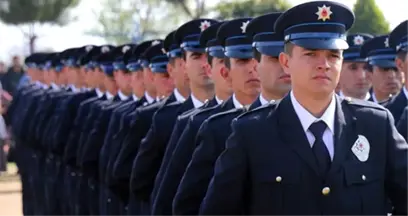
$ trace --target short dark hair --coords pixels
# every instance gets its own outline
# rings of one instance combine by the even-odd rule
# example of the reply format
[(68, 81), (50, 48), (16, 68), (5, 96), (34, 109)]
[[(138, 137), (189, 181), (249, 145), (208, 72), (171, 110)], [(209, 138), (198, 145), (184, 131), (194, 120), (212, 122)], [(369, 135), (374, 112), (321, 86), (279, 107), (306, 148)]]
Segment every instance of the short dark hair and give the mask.
[(178, 57), (172, 57), (170, 58), (169, 59), (169, 64), (173, 66), (175, 65), (175, 59)]
[(367, 62), (366, 62), (364, 66), (364, 69), (369, 72), (373, 72), (373, 66)]
[(207, 55), (207, 60), (208, 64), (212, 67), (213, 65), (212, 64), (213, 56), (212, 56), (208, 54)]
[(186, 60), (187, 54), (185, 50), (183, 49), (181, 49), (181, 56), (184, 61)]
[(397, 54), (397, 58), (398, 58), (404, 62), (405, 62), (406, 57), (408, 53), (407, 51), (399, 51)]
[(262, 54), (255, 48), (253, 48), (253, 53), (254, 59), (256, 59), (259, 64), (261, 62), (261, 58)]
[(225, 66), (229, 69), (231, 69), (231, 67), (230, 58), (226, 56), (224, 58), (224, 62)]
[(284, 52), (289, 55), (291, 56), (293, 51), (294, 45), (294, 44), (290, 42), (286, 42), (284, 45)]

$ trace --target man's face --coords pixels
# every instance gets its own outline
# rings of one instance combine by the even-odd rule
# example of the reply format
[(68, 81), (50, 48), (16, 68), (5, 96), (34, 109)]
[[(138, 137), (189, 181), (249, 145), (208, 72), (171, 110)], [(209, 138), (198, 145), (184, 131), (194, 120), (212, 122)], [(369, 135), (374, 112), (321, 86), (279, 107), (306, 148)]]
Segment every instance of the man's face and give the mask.
[(392, 68), (384, 68), (376, 66), (373, 66), (373, 80), (372, 80), (374, 88), (375, 88), (379, 91), (385, 94), (393, 94), (393, 95), (397, 94), (400, 90), (402, 83), (402, 77), (400, 72)]
[(107, 90), (108, 91), (112, 93), (116, 93), (118, 88), (118, 87), (115, 80), (113, 79), (115, 78), (105, 75), (104, 78), (104, 85)]
[(12, 64), (13, 62), (13, 66), (20, 66), (20, 58), (18, 56), (14, 56), (16, 57), (13, 57)]
[(284, 72), (281, 66), (277, 57), (274, 57), (265, 55), (261, 55), (261, 59), (257, 66), (257, 70), (259, 74), (262, 87), (268, 91), (277, 93), (279, 95), (287, 93), (291, 88), (291, 80), (289, 75)]
[(211, 74), (209, 75), (213, 81), (216, 87), (223, 90), (223, 92), (229, 92), (230, 94), (234, 93), (232, 91), (231, 84), (226, 81), (221, 74), (221, 70), (225, 70), (225, 66), (224, 59), (215, 57), (213, 57), (211, 61), (212, 61), (212, 65), (210, 70)]
[(365, 64), (367, 63), (361, 62), (343, 62), (340, 79), (340, 86), (342, 90), (350, 94), (352, 94), (353, 97), (365, 95), (369, 90), (371, 86), (371, 77), (369, 73), (365, 70)]
[(145, 90), (143, 77), (143, 73), (140, 69), (139, 71), (133, 71), (131, 76), (132, 81), (131, 82), (133, 93), (138, 96), (143, 95)]
[(310, 50), (299, 46), (293, 45), (293, 47), (291, 55), (282, 52), (279, 57), (280, 62), (285, 72), (291, 76), (293, 90), (297, 89), (301, 92), (316, 96), (327, 97), (327, 95), (333, 92), (338, 84), (342, 65), (342, 50)]
[(125, 73), (123, 70), (116, 70), (114, 73), (115, 80), (117, 83), (117, 85), (120, 89), (121, 90), (125, 92), (129, 92), (131, 87), (130, 85), (131, 83), (131, 78), (130, 74)]
[(403, 73), (405, 82), (407, 82), (408, 78), (408, 53), (404, 53), (402, 56), (402, 58), (398, 57), (397, 57), (395, 61), (399, 71), (401, 71)]
[(257, 64), (256, 60), (252, 59), (242, 59), (230, 58), (230, 70), (229, 75), (231, 79), (232, 88), (235, 93), (241, 92), (246, 95), (258, 95), (260, 92), (260, 83), (259, 76), (256, 70), (256, 66)]
[(153, 74), (149, 67), (145, 67), (147, 68), (143, 68), (143, 77), (145, 88), (149, 91), (154, 91), (155, 87), (156, 88), (154, 83), (153, 82)]
[(173, 79), (170, 77), (168, 73), (154, 73), (154, 83), (157, 89), (159, 96), (166, 96), (170, 95), (173, 91), (175, 86), (174, 83)]
[(194, 52), (186, 51), (186, 58), (184, 66), (186, 72), (190, 81), (196, 85), (203, 86), (211, 85), (212, 84), (212, 80), (208, 77), (208, 72), (205, 70), (209, 68), (207, 65), (208, 63), (206, 58), (207, 58), (205, 53), (198, 53)]
[(183, 63), (183, 59), (181, 58), (175, 58), (171, 61), (173, 61), (173, 63), (168, 63), (168, 71), (170, 75), (173, 79), (176, 86), (176, 87), (181, 88), (188, 87), (189, 83), (189, 79), (187, 74), (184, 70)]

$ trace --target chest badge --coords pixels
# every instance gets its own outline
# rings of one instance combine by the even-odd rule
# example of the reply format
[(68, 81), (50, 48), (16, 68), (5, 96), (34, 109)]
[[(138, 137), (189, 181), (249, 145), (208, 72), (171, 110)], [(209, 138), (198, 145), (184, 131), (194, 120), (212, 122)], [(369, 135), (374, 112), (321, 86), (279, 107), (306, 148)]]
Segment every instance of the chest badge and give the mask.
[(368, 160), (370, 151), (370, 145), (366, 137), (362, 135), (358, 135), (358, 139), (355, 142), (351, 149), (355, 156), (362, 162), (364, 162)]

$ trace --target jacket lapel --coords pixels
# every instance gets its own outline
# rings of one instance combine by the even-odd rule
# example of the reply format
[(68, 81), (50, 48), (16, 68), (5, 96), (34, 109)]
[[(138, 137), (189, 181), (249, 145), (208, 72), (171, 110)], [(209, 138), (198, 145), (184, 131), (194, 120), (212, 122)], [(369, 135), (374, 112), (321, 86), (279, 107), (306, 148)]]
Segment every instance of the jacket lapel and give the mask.
[(319, 175), (318, 169), (315, 157), (312, 151), (310, 144), (307, 139), (306, 135), (302, 127), (300, 120), (297, 115), (294, 109), (289, 95), (286, 95), (279, 104), (276, 112), (278, 116), (278, 125), (281, 125), (279, 130), (281, 135), (281, 140), (296, 152), (306, 163), (309, 167), (315, 171), (316, 175)]
[(259, 97), (250, 105), (249, 110), (252, 110), (256, 108), (261, 106), (262, 105), (260, 101)]
[(333, 160), (329, 174), (335, 172), (339, 169), (346, 158), (347, 154), (351, 148), (357, 138), (356, 129), (356, 118), (348, 105), (342, 105), (342, 103), (349, 103), (346, 101), (342, 100), (337, 97), (336, 100), (336, 107), (334, 133), (334, 156)]

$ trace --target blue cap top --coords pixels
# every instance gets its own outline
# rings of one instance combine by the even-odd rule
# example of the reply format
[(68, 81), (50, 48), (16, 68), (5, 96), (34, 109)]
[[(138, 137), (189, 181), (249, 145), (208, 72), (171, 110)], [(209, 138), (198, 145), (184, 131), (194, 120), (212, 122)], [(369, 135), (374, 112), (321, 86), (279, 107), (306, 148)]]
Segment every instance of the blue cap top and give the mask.
[[(95, 58), (96, 65), (101, 68), (101, 69), (107, 76), (112, 77), (113, 77), (114, 67), (113, 68), (113, 63), (115, 59), (115, 56), (113, 52), (114, 49), (110, 49), (109, 51), (107, 50), (103, 50), (101, 54)], [(102, 46), (101, 48), (103, 48)]]
[(62, 62), (63, 62), (65, 66), (70, 67), (75, 67), (79, 66), (78, 64), (78, 60), (80, 56), (81, 53), (79, 52), (81, 48), (70, 48), (66, 50), (65, 50), (62, 52), (61, 53)]
[(245, 34), (247, 26), (252, 19), (253, 18), (239, 18), (241, 19), (236, 19), (226, 22), (219, 27), (217, 34), (217, 39), (221, 44), (224, 48), (224, 55), (227, 57), (244, 59), (253, 58), (252, 43), (252, 38), (250, 38)]
[(408, 51), (408, 20), (406, 20), (401, 23), (395, 28), (392, 31), (389, 36), (389, 45), (397, 51), (395, 52), (406, 51), (404, 52)]
[(220, 26), (226, 22), (219, 22), (212, 25), (203, 31), (200, 36), (199, 41), (201, 47), (206, 47), (206, 51), (209, 55), (213, 57), (222, 58), (224, 57), (224, 53), (223, 48), (220, 42), (221, 41), (218, 41), (216, 37)]
[(160, 43), (155, 45), (148, 48), (143, 54), (146, 59), (149, 63), (149, 66), (152, 72), (159, 73), (166, 73), (167, 71), (167, 66), (169, 59), (167, 55), (163, 52), (162, 47), (163, 46), (162, 42)]
[(124, 72), (129, 72), (126, 67), (128, 62), (127, 63), (128, 58), (124, 58), (127, 53), (131, 53), (133, 48), (137, 45), (134, 44), (125, 44), (117, 47), (112, 51), (114, 56), (114, 60), (113, 64), (114, 70), (121, 70)]
[(361, 33), (357, 33), (355, 34), (350, 34), (347, 36), (347, 40), (349, 47), (347, 50), (344, 50), (343, 55), (344, 61), (353, 62), (366, 62), (366, 58), (362, 57), (360, 54), (360, 50), (362, 45), (367, 41), (373, 38), (373, 36), (369, 34)]
[(288, 10), (281, 15), (275, 23), (274, 29), (276, 33), (283, 34), (285, 42), (290, 42), (299, 46), (310, 49), (343, 50), (349, 48), (346, 39), (346, 31), (351, 27), (354, 22), (355, 17), (353, 12), (346, 6), (342, 4), (330, 1), (314, 1), (298, 5)]
[(41, 53), (37, 52), (39, 53), (34, 53), (29, 56), (25, 58), (25, 65), (29, 68), (36, 68), (41, 69), (41, 66), (46, 58), (48, 54), (49, 53)]
[(181, 57), (181, 51), (180, 44), (175, 43), (174, 38), (175, 31), (173, 31), (167, 35), (163, 43), (163, 52), (165, 52), (169, 58), (174, 58)]
[(388, 35), (381, 35), (383, 36), (378, 36), (371, 39), (366, 42), (362, 45), (360, 53), (361, 57), (366, 58), (369, 64), (381, 67), (386, 68), (396, 67), (395, 62), (396, 53), (395, 49), (391, 48), (389, 45), (389, 39)]
[(86, 66), (88, 64), (89, 60), (90, 59), (86, 58), (87, 54), (93, 50), (93, 49), (97, 47), (98, 46), (92, 45), (87, 45), (78, 49), (78, 53), (77, 64), (81, 66)]
[(270, 56), (275, 57), (279, 56), (280, 52), (282, 52), (284, 47), (283, 35), (274, 33), (273, 25), (282, 13), (276, 12), (277, 13), (272, 13), (260, 16), (255, 18), (251, 20), (246, 29), (246, 34), (248, 37), (253, 39), (252, 47), (262, 54)]
[(187, 51), (196, 52), (201, 52), (201, 53), (205, 52), (205, 48), (201, 46), (200, 47), (199, 39), (201, 32), (202, 32), (209, 27), (214, 24), (218, 22), (217, 21), (212, 19), (195, 19), (184, 24), (177, 29), (174, 35), (174, 41), (176, 44), (180, 44), (181, 48)]

